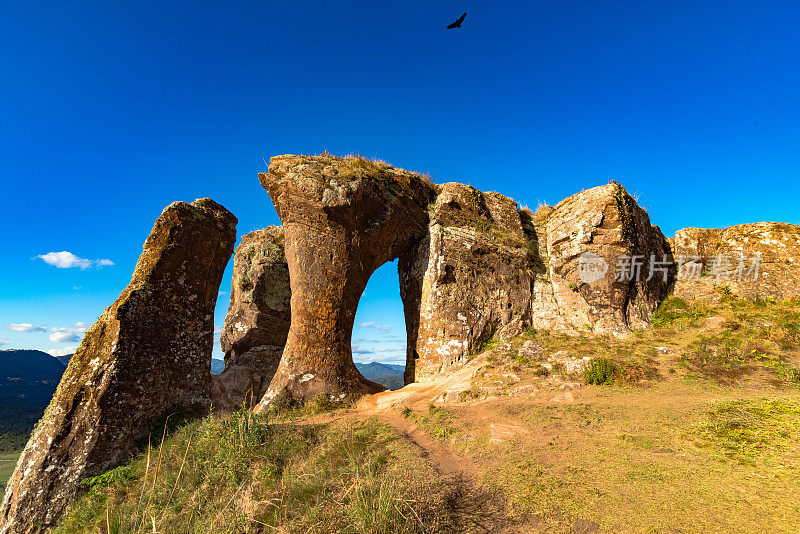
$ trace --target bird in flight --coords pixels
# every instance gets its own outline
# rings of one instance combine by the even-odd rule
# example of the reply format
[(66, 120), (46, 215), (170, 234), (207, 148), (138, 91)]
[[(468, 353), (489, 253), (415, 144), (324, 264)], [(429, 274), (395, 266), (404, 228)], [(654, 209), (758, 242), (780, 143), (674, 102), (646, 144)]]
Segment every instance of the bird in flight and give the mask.
[(460, 28), (462, 23), (466, 17), (467, 13), (465, 12), (454, 22), (448, 25), (446, 29), (451, 29)]

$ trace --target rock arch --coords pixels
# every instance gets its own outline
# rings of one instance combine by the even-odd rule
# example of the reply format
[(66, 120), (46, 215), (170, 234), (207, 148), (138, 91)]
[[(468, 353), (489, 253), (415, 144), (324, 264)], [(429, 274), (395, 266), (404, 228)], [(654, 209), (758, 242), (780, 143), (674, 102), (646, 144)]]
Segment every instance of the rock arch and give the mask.
[(356, 369), (351, 355), (351, 335), (358, 302), (370, 276), (379, 266), (404, 254), (426, 235), (428, 223), (427, 207), (435, 192), (431, 184), (418, 174), (359, 157), (338, 158), (326, 155), (312, 157), (287, 155), (270, 158), (269, 172), (258, 175), (261, 183), (269, 193), (284, 227), (285, 249), (291, 284), (291, 324), (282, 358), (271, 384), (257, 409), (262, 409), (281, 394), (297, 402), (324, 395), (341, 400), (350, 400), (362, 394), (380, 391), (383, 387), (365, 379)]

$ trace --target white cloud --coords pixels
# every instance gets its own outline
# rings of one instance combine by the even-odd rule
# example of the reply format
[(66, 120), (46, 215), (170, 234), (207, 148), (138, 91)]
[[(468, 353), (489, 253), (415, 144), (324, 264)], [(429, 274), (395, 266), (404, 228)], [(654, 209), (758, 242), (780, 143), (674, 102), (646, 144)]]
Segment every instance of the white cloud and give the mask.
[(0, 338), (0, 345), (5, 345), (10, 344), (10, 341), (6, 338)]
[(49, 354), (54, 357), (61, 356), (69, 355), (70, 354), (74, 354), (78, 347), (79, 346), (71, 346), (73, 347), (62, 348), (58, 348), (50, 349), (46, 351)]
[(61, 343), (70, 342), (75, 342), (80, 340), (80, 336), (76, 333), (66, 332), (56, 332), (49, 335), (48, 338), (51, 342)]
[(90, 325), (84, 322), (78, 322), (69, 327), (54, 327), (49, 330), (52, 332), (75, 333), (76, 334), (81, 333), (85, 333), (89, 329)]
[(62, 251), (60, 252), (51, 252), (37, 256), (45, 262), (58, 268), (71, 268), (76, 267), (82, 270), (90, 269), (93, 265), (99, 267), (115, 265), (110, 259), (100, 259), (92, 260), (79, 257), (68, 251)]
[(371, 328), (377, 330), (381, 332), (386, 332), (394, 328), (393, 326), (385, 325), (379, 325), (374, 322), (370, 321), (371, 322), (364, 322), (360, 323), (360, 326), (366, 328)]
[(222, 326), (224, 325), (215, 325), (214, 328), (214, 334), (217, 335), (222, 333), (224, 327)]
[(36, 326), (32, 324), (28, 323), (20, 323), (18, 324), (11, 324), (7, 326), (8, 329), (19, 332), (43, 332), (47, 330), (44, 326)]

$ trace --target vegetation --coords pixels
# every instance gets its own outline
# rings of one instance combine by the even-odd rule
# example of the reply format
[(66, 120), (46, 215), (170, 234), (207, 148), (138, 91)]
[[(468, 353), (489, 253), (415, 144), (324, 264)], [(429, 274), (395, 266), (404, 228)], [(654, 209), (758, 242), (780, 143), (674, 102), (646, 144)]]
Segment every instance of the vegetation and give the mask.
[(587, 365), (584, 370), (583, 376), (585, 383), (598, 385), (610, 383), (613, 379), (616, 368), (615, 364), (608, 358), (601, 357), (592, 359)]
[(14, 451), (12, 452), (0, 452), (0, 493), (4, 491), (5, 485), (12, 474), (21, 451)]
[(237, 532), (291, 531), (308, 532), (402, 532), (439, 531), (447, 528), (446, 507), (447, 487), (434, 479), (432, 472), (401, 443), (393, 429), (373, 419), (335, 426), (282, 424), (269, 424), (262, 418), (245, 411), (222, 417), (213, 416), (186, 426), (130, 463), (85, 482), (88, 491), (73, 507), (56, 532)]
[(715, 404), (708, 414), (709, 421), (699, 425), (696, 431), (699, 437), (698, 445), (717, 449), (727, 457), (735, 460), (744, 465), (769, 464), (773, 457), (792, 448), (800, 435), (800, 398), (779, 398), (761, 399), (739, 399)]

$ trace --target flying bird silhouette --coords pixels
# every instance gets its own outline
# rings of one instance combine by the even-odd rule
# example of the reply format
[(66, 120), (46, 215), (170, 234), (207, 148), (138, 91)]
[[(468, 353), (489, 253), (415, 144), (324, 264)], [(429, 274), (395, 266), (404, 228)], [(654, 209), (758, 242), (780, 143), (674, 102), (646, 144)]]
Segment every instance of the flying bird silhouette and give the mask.
[(451, 29), (460, 28), (462, 23), (466, 17), (467, 13), (465, 12), (454, 22), (448, 25), (446, 29)]

